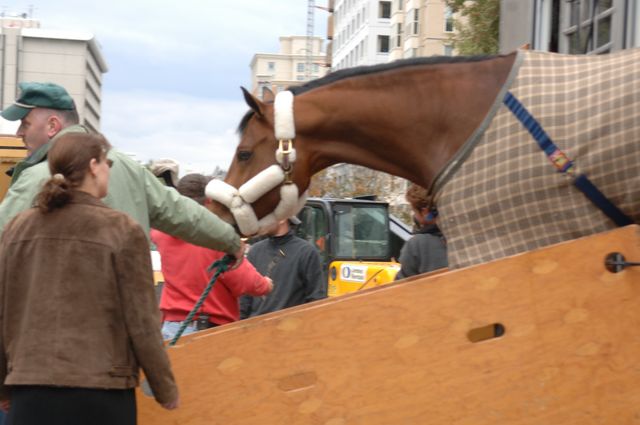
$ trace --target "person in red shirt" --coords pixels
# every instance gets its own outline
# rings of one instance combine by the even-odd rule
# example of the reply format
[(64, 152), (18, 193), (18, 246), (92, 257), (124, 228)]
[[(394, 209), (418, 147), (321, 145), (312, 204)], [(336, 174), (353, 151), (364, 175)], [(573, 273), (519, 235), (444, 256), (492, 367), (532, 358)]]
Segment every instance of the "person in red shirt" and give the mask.
[[(225, 256), (223, 252), (208, 249), (193, 245), (154, 229), (151, 233), (151, 238), (156, 246), (161, 258), (162, 264), (161, 270), (165, 280), (160, 302), (160, 306), (163, 316), (162, 334), (166, 340), (174, 337), (182, 322), (193, 308), (205, 289), (215, 271), (207, 272), (213, 262)], [(239, 320), (239, 297), (244, 294), (259, 296), (268, 294), (273, 288), (272, 280), (261, 275), (250, 262), (244, 261), (235, 269), (229, 270), (219, 276), (212, 290), (194, 319), (185, 329), (183, 335), (207, 328), (225, 324)], [(180, 193), (203, 205), (207, 203), (204, 193), (206, 185), (210, 179), (200, 174), (188, 174), (179, 180), (176, 188)]]

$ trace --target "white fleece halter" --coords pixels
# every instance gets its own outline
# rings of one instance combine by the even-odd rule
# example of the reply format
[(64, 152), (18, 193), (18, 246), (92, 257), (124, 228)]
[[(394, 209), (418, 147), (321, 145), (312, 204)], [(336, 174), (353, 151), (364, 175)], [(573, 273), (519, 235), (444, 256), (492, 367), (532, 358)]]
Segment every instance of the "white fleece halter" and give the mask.
[[(299, 197), (298, 188), (289, 177), (296, 159), (296, 153), (293, 147), (293, 140), (295, 136), (295, 129), (293, 111), (293, 94), (287, 90), (277, 94), (274, 103), (274, 129), (276, 138), (279, 142), (279, 146), (276, 152), (276, 159), (279, 165), (273, 165), (262, 171), (246, 182), (238, 189), (220, 180), (213, 180), (209, 182), (205, 190), (205, 194), (208, 198), (219, 202), (227, 207), (231, 212), (242, 234), (246, 236), (250, 236), (263, 233), (275, 223), (292, 216), (302, 209), (307, 197), (307, 192)], [(251, 204), (280, 184), (280, 201), (273, 212), (258, 220)]]

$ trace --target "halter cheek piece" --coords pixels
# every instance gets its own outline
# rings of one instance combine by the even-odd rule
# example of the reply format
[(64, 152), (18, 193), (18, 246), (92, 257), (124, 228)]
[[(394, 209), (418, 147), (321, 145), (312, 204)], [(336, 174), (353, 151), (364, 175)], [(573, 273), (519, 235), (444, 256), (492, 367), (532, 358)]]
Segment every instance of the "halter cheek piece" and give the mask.
[[(248, 236), (263, 233), (274, 224), (296, 214), (303, 207), (307, 197), (306, 192), (300, 197), (298, 188), (291, 179), (291, 174), (296, 158), (296, 153), (293, 143), (295, 136), (295, 129), (293, 115), (293, 94), (288, 91), (277, 93), (274, 104), (274, 129), (276, 138), (280, 143), (275, 155), (279, 165), (273, 165), (262, 171), (246, 182), (238, 189), (220, 180), (211, 180), (205, 190), (205, 194), (208, 198), (216, 201), (226, 206), (231, 212), (242, 234)], [(251, 204), (280, 184), (280, 201), (273, 212), (258, 220)]]

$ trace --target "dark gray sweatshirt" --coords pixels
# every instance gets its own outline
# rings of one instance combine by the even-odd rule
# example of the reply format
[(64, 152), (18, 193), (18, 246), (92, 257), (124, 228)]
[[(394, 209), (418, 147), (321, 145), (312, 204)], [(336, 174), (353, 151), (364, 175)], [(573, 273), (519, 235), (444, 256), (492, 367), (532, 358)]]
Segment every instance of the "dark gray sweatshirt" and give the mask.
[(240, 318), (242, 319), (321, 299), (327, 297), (327, 287), (322, 270), (319, 253), (312, 244), (294, 235), (291, 229), (286, 235), (269, 237), (258, 242), (251, 246), (247, 259), (251, 262), (260, 273), (272, 279), (274, 284), (273, 292), (263, 297), (243, 296), (240, 301)]

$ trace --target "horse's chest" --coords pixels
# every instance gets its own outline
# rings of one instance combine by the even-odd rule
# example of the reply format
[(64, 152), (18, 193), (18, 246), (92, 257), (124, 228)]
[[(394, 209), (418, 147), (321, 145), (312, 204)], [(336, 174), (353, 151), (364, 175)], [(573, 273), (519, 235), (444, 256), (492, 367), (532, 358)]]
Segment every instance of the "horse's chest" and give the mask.
[[(506, 107), (502, 106), (476, 144), (471, 154), (449, 182), (445, 184), (439, 197), (440, 225), (448, 241), (450, 268), (468, 266), (613, 228), (614, 224), (587, 200), (572, 184), (570, 178), (556, 172), (536, 143)], [(549, 54), (528, 53), (510, 90), (538, 120), (554, 141), (600, 189), (613, 202), (636, 220), (640, 219), (640, 93), (640, 50), (625, 54), (612, 55), (608, 58), (560, 57), (560, 64), (551, 67)]]

